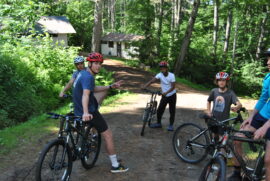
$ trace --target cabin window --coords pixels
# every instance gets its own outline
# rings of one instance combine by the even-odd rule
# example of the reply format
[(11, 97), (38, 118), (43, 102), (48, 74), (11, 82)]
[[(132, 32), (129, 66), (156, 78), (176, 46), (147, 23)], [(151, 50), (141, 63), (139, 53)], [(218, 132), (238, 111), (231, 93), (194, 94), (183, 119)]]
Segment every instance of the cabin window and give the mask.
[(114, 46), (114, 42), (110, 41), (109, 42), (109, 48), (113, 48)]
[(58, 34), (51, 34), (51, 37), (58, 37)]

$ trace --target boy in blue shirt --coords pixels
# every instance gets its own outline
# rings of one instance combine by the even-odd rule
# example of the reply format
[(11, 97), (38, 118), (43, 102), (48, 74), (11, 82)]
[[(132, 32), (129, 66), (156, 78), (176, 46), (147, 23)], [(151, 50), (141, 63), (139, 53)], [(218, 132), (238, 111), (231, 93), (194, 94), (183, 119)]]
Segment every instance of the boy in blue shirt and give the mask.
[(121, 81), (115, 83), (109, 86), (95, 86), (95, 75), (99, 73), (103, 59), (102, 55), (98, 53), (92, 53), (87, 57), (88, 65), (87, 70), (82, 70), (78, 75), (75, 80), (73, 86), (74, 87), (73, 91), (74, 113), (77, 116), (82, 116), (82, 121), (89, 121), (89, 124), (93, 125), (97, 130), (103, 137), (105, 142), (106, 150), (112, 163), (111, 172), (114, 173), (126, 172), (128, 169), (118, 162), (115, 151), (114, 146), (112, 133), (109, 129), (106, 122), (98, 110), (98, 103), (94, 95), (94, 92), (100, 92), (108, 90), (112, 88), (117, 88), (121, 86)]

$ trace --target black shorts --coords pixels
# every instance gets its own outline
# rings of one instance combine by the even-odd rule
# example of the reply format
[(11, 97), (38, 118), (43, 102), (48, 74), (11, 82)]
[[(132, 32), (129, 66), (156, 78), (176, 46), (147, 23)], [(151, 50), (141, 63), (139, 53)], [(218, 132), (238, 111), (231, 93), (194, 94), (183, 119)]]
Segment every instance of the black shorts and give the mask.
[[(264, 125), (264, 124), (269, 120), (265, 118), (258, 113), (253, 117), (251, 124), (251, 126), (255, 128), (256, 129), (258, 129)], [(266, 139), (270, 140), (270, 128), (269, 128), (266, 133), (265, 136)]]
[(94, 113), (90, 113), (93, 115), (93, 119), (90, 122), (90, 126), (92, 126), (96, 128), (99, 133), (101, 133), (107, 130), (108, 130), (108, 126), (102, 115), (98, 112), (100, 111), (95, 111)]

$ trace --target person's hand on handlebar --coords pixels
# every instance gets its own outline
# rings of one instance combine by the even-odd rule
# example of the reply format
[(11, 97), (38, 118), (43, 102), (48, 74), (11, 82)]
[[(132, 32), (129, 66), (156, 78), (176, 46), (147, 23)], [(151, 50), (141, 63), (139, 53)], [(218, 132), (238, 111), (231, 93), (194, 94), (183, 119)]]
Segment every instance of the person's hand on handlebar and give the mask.
[(84, 113), (82, 117), (82, 120), (85, 121), (89, 121), (93, 119), (93, 115), (89, 113)]
[(236, 106), (235, 107), (231, 107), (231, 111), (236, 112), (240, 109)]
[(250, 117), (245, 120), (244, 121), (241, 125), (240, 128), (241, 129), (245, 127), (246, 126), (251, 124), (252, 118)]

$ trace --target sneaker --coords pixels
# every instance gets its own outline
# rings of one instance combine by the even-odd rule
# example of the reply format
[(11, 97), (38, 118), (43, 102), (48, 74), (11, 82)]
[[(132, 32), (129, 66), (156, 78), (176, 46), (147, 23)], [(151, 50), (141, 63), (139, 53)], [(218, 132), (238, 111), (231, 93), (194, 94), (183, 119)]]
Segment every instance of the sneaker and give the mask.
[(169, 131), (174, 131), (173, 125), (169, 125), (167, 129)]
[(117, 167), (112, 167), (111, 170), (112, 173), (120, 173), (125, 172), (129, 170), (129, 168), (122, 166), (124, 165), (119, 164), (119, 166)]
[(227, 181), (242, 181), (242, 177), (240, 172), (238, 172), (234, 171), (231, 176), (230, 175), (227, 179)]
[(150, 124), (150, 126), (148, 127), (153, 128), (162, 128), (162, 125), (159, 123), (153, 123), (155, 124)]

